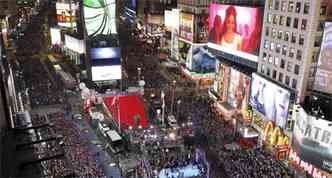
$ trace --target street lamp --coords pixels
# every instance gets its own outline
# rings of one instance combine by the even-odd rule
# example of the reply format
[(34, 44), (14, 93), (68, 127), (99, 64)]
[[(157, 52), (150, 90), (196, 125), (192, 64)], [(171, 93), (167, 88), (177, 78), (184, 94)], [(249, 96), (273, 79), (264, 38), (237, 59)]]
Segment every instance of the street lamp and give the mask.
[(173, 115), (174, 100), (174, 98), (176, 85), (176, 81), (174, 79), (173, 81), (173, 89), (172, 94), (171, 107), (171, 115)]
[(165, 100), (164, 99), (165, 95), (164, 91), (161, 91), (161, 95), (162, 105), (162, 126), (164, 126), (164, 122), (165, 108)]
[(141, 70), (141, 68), (139, 67), (137, 68), (138, 72), (138, 82), (140, 80)]

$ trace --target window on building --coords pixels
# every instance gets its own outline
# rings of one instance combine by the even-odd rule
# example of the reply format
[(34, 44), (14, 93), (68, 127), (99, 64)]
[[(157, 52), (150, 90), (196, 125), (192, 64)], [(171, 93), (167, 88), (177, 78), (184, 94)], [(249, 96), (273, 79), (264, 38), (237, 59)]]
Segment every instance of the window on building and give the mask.
[(304, 45), (304, 35), (302, 34), (300, 34), (299, 39), (299, 43), (300, 45)]
[(281, 6), (281, 11), (284, 12), (286, 11), (287, 7), (287, 2), (286, 1), (282, 1)]
[(293, 58), (295, 54), (295, 49), (292, 47), (291, 46), (289, 53), (289, 57)]
[(272, 37), (275, 38), (276, 38), (277, 33), (276, 29), (272, 28)]
[(298, 75), (300, 71), (300, 66), (296, 64), (294, 67), (294, 73)]
[(280, 72), (279, 75), (278, 79), (280, 83), (281, 82), (283, 81), (283, 73)]
[(284, 25), (286, 20), (285, 16), (280, 15), (279, 25), (282, 26)]
[(277, 44), (276, 47), (276, 52), (279, 53), (280, 53), (281, 49), (281, 45), (279, 44)]
[(267, 23), (271, 24), (272, 20), (273, 17), (271, 13), (269, 13), (267, 19), (268, 17), (267, 22)]
[(318, 27), (317, 26), (317, 31), (323, 31), (324, 27), (325, 21), (320, 21)]
[(274, 51), (275, 47), (275, 43), (273, 42), (271, 42), (270, 45), (270, 50), (273, 51)]
[(269, 42), (270, 41), (266, 40), (264, 42), (264, 48), (267, 49), (269, 48)]
[(321, 7), (320, 10), (320, 14), (321, 16), (325, 16), (327, 12), (327, 5), (326, 7), (325, 5)]
[(273, 62), (273, 58), (272, 55), (269, 55), (268, 62), (271, 63)]
[(263, 52), (263, 60), (266, 61), (267, 59), (267, 53)]
[(294, 10), (294, 2), (293, 1), (289, 1), (288, 8), (288, 12), (293, 12)]
[(265, 65), (261, 65), (261, 73), (265, 73)]
[(285, 84), (289, 86), (290, 82), (290, 77), (286, 75), (285, 80)]
[(293, 24), (293, 28), (297, 29), (298, 27), (298, 20), (299, 22), (298, 18), (294, 18)]
[(273, 22), (274, 25), (278, 25), (279, 24), (280, 16), (278, 15), (274, 15)]
[(285, 67), (285, 60), (283, 59), (281, 59), (280, 66), (280, 68), (284, 69)]
[(265, 30), (265, 36), (269, 36), (269, 32), (270, 28), (268, 27), (266, 27)]
[(304, 8), (303, 13), (305, 14), (309, 14), (310, 4), (310, 2), (305, 2), (304, 4)]
[(279, 57), (275, 57), (274, 61), (274, 65), (277, 66), (279, 65)]
[(283, 31), (279, 30), (278, 33), (278, 39), (282, 39), (283, 33)]
[(291, 26), (291, 17), (287, 17), (286, 22), (286, 26), (289, 27)]
[(296, 59), (300, 61), (302, 58), (302, 51), (301, 50), (297, 50), (296, 57)]
[(301, 9), (301, 2), (297, 2), (296, 5), (295, 13), (296, 11), (296, 13), (300, 13)]
[(276, 79), (277, 71), (275, 70), (273, 70), (272, 77), (274, 79)]
[(283, 45), (282, 50), (282, 55), (286, 55), (285, 56), (287, 55), (287, 50), (288, 46), (287, 45)]
[(292, 72), (293, 68), (293, 63), (290, 61), (288, 61), (286, 70), (289, 72)]
[(301, 28), (301, 30), (306, 30), (307, 26), (307, 19), (302, 19)]
[(266, 72), (267, 70), (266, 75), (269, 76), (270, 76), (270, 71), (271, 73), (270, 68), (267, 67), (267, 68)]
[(280, 3), (279, 0), (275, 0), (275, 4), (274, 8), (275, 10), (279, 10)]
[(270, 10), (272, 10), (273, 6), (273, 0), (268, 0), (268, 5)]
[(290, 40), (289, 39), (290, 33), (289, 32), (285, 32), (284, 39), (286, 41)]
[(296, 89), (297, 85), (297, 80), (296, 79), (292, 79), (292, 88), (295, 89)]
[(297, 35), (296, 33), (292, 32), (291, 41), (291, 43), (296, 43), (296, 39)]

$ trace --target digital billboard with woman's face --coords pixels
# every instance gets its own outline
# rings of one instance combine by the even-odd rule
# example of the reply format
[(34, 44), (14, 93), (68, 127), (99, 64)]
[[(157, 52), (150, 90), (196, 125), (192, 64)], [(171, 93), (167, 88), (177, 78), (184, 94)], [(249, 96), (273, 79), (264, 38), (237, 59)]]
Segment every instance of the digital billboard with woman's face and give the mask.
[(259, 54), (259, 50), (261, 38), (262, 20), (262, 16), (261, 12), (259, 8), (253, 8), (236, 6), (219, 4), (209, 4), (209, 36), (208, 40), (209, 44), (209, 47), (231, 54), (256, 62)]

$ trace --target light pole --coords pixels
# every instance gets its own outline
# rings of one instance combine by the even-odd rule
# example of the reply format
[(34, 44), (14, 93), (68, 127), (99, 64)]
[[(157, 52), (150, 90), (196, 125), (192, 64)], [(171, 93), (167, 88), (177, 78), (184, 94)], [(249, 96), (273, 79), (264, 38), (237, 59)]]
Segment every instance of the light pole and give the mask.
[(161, 95), (162, 105), (162, 116), (161, 120), (162, 122), (162, 126), (164, 126), (164, 122), (165, 108), (165, 100), (164, 99), (165, 95), (164, 91), (161, 91)]
[(140, 67), (137, 68), (138, 74), (138, 81), (140, 81), (141, 69)]
[(176, 82), (177, 81), (173, 80), (173, 88), (171, 102), (171, 115), (173, 115), (174, 99), (176, 85)]

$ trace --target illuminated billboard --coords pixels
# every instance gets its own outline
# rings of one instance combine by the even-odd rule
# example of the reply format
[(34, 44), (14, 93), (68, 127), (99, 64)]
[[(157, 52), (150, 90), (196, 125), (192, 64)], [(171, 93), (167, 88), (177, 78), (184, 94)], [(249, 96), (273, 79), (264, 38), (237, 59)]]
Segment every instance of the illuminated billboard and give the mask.
[(84, 21), (86, 30), (89, 37), (93, 37), (100, 34), (103, 35), (108, 35), (115, 34), (117, 33), (116, 24), (116, 1), (114, 0), (84, 0), (83, 6), (84, 14)]
[[(293, 134), (292, 149), (301, 160), (313, 165), (321, 169), (330, 173), (332, 172), (332, 130), (331, 128), (332, 122), (314, 117), (306, 113), (303, 108), (298, 108), (294, 127)], [(312, 175), (314, 173), (308, 172)]]
[(186, 40), (191, 42), (193, 41), (194, 23), (194, 15), (192, 14), (184, 13), (180, 13), (179, 29), (180, 31), (179, 37)]
[(81, 54), (85, 53), (86, 51), (84, 40), (80, 39), (78, 39), (69, 35), (65, 35), (65, 47), (78, 53)]
[(266, 119), (270, 120), (279, 127), (284, 128), (287, 120), (288, 115), (288, 111), (290, 100), (290, 92), (260, 76), (254, 73), (252, 76), (251, 90), (250, 99), (250, 103), (254, 109), (264, 115)]
[(66, 27), (76, 27), (76, 13), (78, 9), (78, 5), (77, 5), (74, 3), (69, 3), (57, 2), (56, 4), (56, 8), (57, 22), (59, 26)]
[(321, 46), (319, 57), (317, 68), (317, 71), (315, 76), (314, 89), (323, 92), (327, 93), (332, 94), (332, 22), (326, 22), (325, 25), (322, 43)]
[(57, 28), (50, 28), (51, 42), (52, 45), (60, 45), (61, 43), (61, 30)]
[[(191, 47), (191, 55), (188, 60), (188, 67), (192, 72), (201, 73), (214, 73), (215, 71), (216, 64), (216, 60), (215, 56), (214, 56), (208, 52), (207, 47), (206, 45), (198, 44), (193, 44)], [(190, 58), (191, 56), (191, 60)]]
[(178, 9), (172, 9), (172, 14), (173, 20), (171, 42), (171, 57), (177, 60), (179, 60), (179, 26), (180, 10)]
[(112, 65), (110, 66), (92, 66), (91, 70), (92, 74), (92, 81), (102, 81), (113, 80), (117, 80), (122, 78), (122, 74), (121, 65)]
[(218, 50), (256, 62), (258, 58), (261, 38), (262, 18), (261, 12), (259, 8), (253, 8), (236, 6), (219, 4), (209, 4), (209, 30), (208, 45), (212, 48)]
[(250, 91), (250, 86), (251, 78), (246, 75), (232, 68), (231, 68), (230, 72), (228, 89), (228, 93), (227, 100), (230, 105), (240, 110), (245, 111), (247, 108), (249, 99)]
[(167, 31), (171, 31), (174, 25), (173, 22), (174, 24), (173, 17), (173, 12), (169, 10), (165, 10), (164, 13), (164, 23)]
[(120, 59), (121, 57), (121, 53), (120, 48), (114, 47), (103, 47), (101, 48), (91, 48), (90, 53), (91, 59), (113, 59), (117, 58)]

